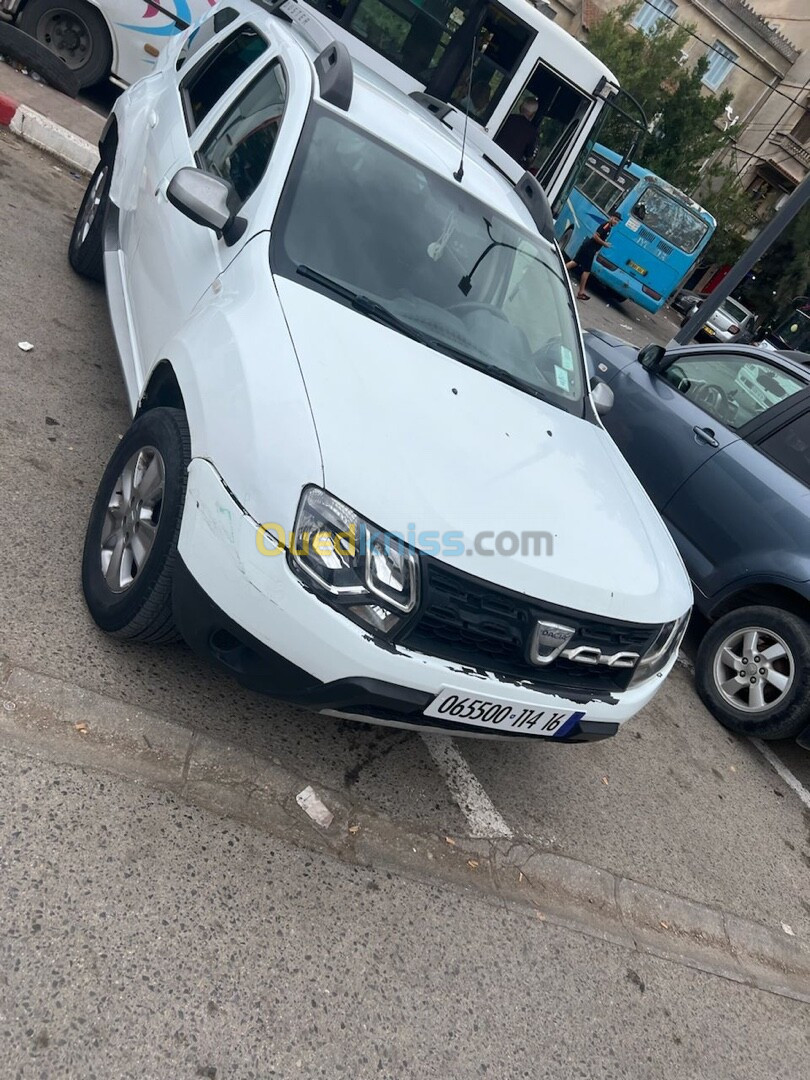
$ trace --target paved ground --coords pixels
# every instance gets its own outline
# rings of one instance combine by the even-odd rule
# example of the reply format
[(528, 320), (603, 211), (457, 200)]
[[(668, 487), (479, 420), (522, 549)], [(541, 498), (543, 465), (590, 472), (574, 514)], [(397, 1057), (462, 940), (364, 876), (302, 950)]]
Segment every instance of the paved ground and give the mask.
[[(84, 525), (98, 477), (128, 419), (102, 291), (69, 273), (64, 252), (83, 184), (44, 156), (9, 137), (0, 137), (0, 197), (6, 216), (0, 240), (0, 292), (6, 299), (0, 315), (0, 488), (0, 526), (4, 558), (0, 568), (0, 650), (21, 663), (156, 712), (277, 760), (311, 782), (344, 789), (350, 797), (411, 826), (459, 833), (470, 830), (469, 818), (457, 804), (424, 741), (417, 735), (328, 720), (247, 693), (198, 662), (185, 648), (153, 649), (121, 644), (102, 637), (90, 623), (81, 600), (78, 571)], [(810, 936), (810, 813), (750, 744), (731, 738), (708, 717), (692, 691), (689, 672), (679, 667), (655, 703), (615, 740), (595, 746), (502, 745), (465, 741), (456, 745), (509, 829), (565, 854), (777, 926), (782, 920), (805, 937)], [(604, 325), (643, 344), (654, 330), (665, 341), (668, 327), (659, 315), (654, 326), (629, 323), (632, 314), (607, 306), (595, 295), (584, 318), (586, 325)], [(807, 784), (807, 755), (781, 746), (779, 750)], [(24, 339), (35, 345), (27, 354), (16, 346)]]
[(352, 1080), (517, 1080), (630, 1077), (729, 1080), (793, 1080), (806, 1070), (809, 1007), (594, 940), (468, 895), (311, 856), (250, 830), (136, 785), (0, 751), (0, 923), (0, 1054), (8, 1080), (47, 1077), (155, 1080), (346, 1077)]

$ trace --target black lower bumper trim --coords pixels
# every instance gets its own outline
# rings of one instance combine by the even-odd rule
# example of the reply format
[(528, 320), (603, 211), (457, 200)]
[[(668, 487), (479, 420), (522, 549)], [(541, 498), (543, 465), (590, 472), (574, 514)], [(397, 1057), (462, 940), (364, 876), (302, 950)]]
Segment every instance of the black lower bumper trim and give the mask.
[[(248, 689), (318, 711), (327, 710), (405, 725), (416, 725), (450, 733), (489, 734), (486, 729), (426, 716), (422, 712), (432, 699), (433, 694), (362, 676), (346, 678), (325, 683), (262, 643), (227, 616), (201, 588), (182, 560), (178, 559), (173, 578), (173, 609), (176, 626), (190, 647), (233, 676)], [(595, 741), (615, 735), (620, 725), (583, 719), (562, 739), (547, 739), (546, 742), (578, 742)], [(500, 738), (530, 738), (522, 732), (494, 731)]]

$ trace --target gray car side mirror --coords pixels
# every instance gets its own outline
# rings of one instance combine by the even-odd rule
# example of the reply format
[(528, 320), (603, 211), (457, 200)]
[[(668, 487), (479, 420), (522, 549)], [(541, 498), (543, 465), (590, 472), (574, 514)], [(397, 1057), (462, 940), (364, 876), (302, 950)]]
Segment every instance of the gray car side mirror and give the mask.
[(247, 224), (244, 218), (234, 216), (230, 209), (233, 190), (230, 184), (220, 178), (193, 167), (183, 167), (174, 175), (167, 188), (167, 200), (184, 215), (197, 224), (211, 229), (224, 239), (228, 247), (236, 242), (244, 233)]
[(650, 371), (656, 371), (660, 369), (664, 358), (666, 354), (666, 350), (662, 345), (650, 344), (641, 349), (637, 358), (640, 364), (646, 369)]

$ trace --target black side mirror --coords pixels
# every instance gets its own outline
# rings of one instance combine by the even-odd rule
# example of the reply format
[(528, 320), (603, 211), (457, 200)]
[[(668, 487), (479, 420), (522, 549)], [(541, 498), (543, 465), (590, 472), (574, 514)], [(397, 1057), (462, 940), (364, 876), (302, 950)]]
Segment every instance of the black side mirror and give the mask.
[(653, 372), (660, 370), (663, 366), (663, 362), (666, 355), (666, 350), (662, 345), (650, 344), (641, 349), (637, 358), (640, 364), (647, 370)]

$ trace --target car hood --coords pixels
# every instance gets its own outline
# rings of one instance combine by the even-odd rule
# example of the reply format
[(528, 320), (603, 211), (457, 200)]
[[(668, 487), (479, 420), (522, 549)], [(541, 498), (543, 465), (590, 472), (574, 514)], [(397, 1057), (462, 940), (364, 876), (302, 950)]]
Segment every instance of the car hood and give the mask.
[[(306, 385), (321, 449), (326, 489), (380, 528), (405, 535), (415, 546), (470, 574), (554, 604), (630, 621), (659, 622), (680, 616), (692, 602), (691, 588), (679, 555), (660, 517), (603, 427), (567, 413), (428, 348), (300, 284), (278, 276), (276, 285)], [(535, 555), (530, 539), (511, 557), (494, 554), (498, 534), (504, 551), (516, 544), (506, 533), (520, 537), (529, 532), (548, 533)]]

